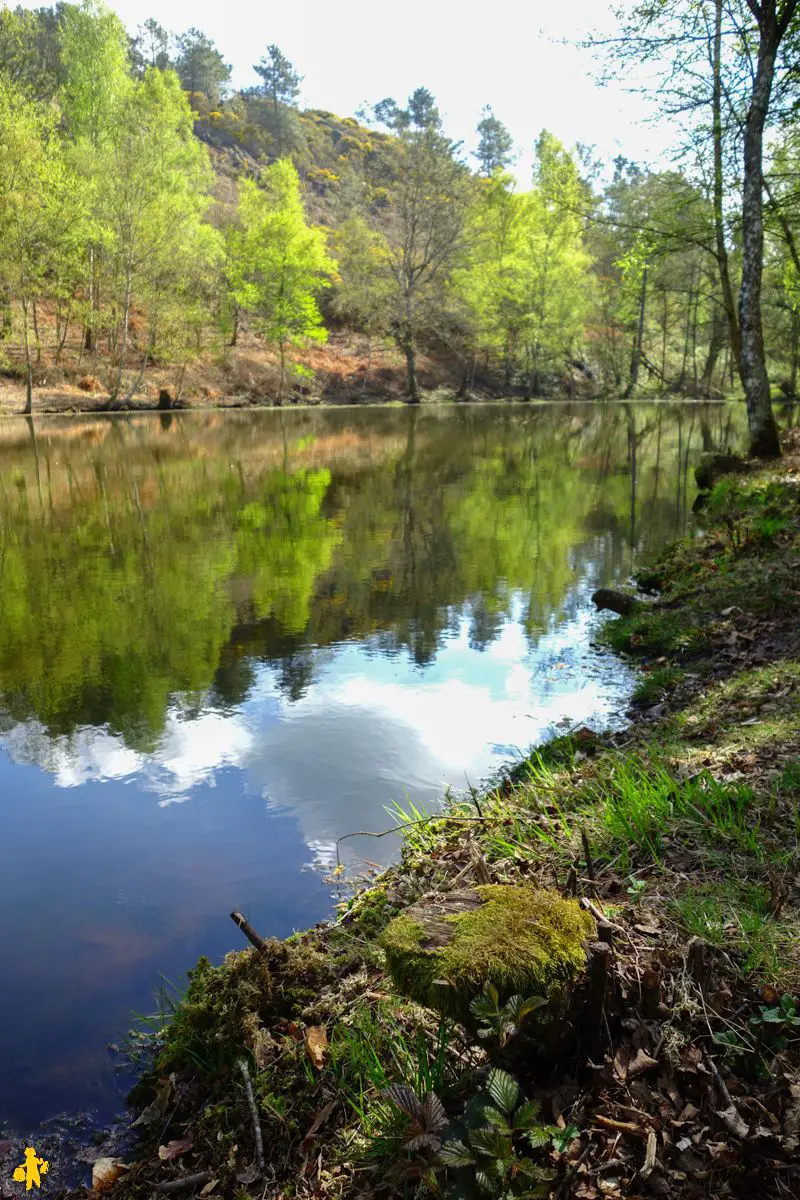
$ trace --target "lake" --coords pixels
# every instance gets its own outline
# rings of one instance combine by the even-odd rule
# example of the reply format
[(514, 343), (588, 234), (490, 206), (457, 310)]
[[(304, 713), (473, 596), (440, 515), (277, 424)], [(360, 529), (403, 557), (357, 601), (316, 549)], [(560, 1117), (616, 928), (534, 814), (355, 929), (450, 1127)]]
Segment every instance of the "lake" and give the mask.
[[(436, 409), (375, 408), (20, 419), (0, 421), (0, 979), (0, 1129), (31, 1130), (61, 1111), (91, 1110), (103, 1121), (119, 1108), (126, 1085), (107, 1046), (123, 1037), (134, 1011), (150, 1011), (161, 976), (179, 983), (201, 953), (214, 960), (245, 943), (227, 915), (240, 908), (262, 934), (282, 936), (327, 917), (337, 897), (328, 875), (344, 833), (388, 828), (392, 803), (434, 807), (445, 791), (477, 784), (538, 741), (576, 725), (603, 727), (622, 722), (633, 681), (625, 665), (592, 645), (598, 621), (589, 599), (596, 586), (626, 582), (638, 561), (684, 529), (695, 493), (691, 470), (702, 448), (736, 445), (730, 408), (615, 404), (474, 406)], [(359, 838), (341, 843), (346, 867), (385, 863), (397, 849), (390, 841)]]

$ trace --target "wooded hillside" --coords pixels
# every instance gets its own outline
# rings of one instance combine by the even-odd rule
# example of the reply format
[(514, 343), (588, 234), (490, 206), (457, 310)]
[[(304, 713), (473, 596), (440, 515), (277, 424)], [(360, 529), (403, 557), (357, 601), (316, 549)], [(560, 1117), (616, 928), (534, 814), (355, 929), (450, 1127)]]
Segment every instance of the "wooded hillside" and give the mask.
[[(151, 18), (131, 37), (117, 16), (97, 0), (34, 10), (0, 9), (0, 368), (9, 382), (6, 407), (14, 405), (14, 380), (41, 404), (120, 406), (188, 401), (407, 398), (438, 388), (441, 395), (623, 395), (655, 391), (709, 397), (745, 390), (754, 445), (766, 454), (777, 449), (769, 380), (776, 395), (795, 396), (800, 355), (800, 263), (794, 231), (800, 214), (800, 146), (791, 62), (796, 4), (755, 6), (673, 1), (655, 17), (648, 5), (628, 6), (612, 46), (594, 45), (587, 69), (606, 53), (618, 70), (633, 56), (664, 68), (659, 100), (676, 119), (676, 167), (658, 171), (622, 158), (603, 164), (588, 146), (566, 147), (545, 129), (538, 139), (529, 186), (514, 178), (514, 137), (487, 106), (470, 149), (448, 138), (434, 96), (422, 86), (403, 104), (384, 98), (356, 118), (297, 107), (301, 77), (276, 45), (267, 47), (257, 66), (258, 87), (233, 92), (230, 69), (211, 40), (195, 28), (175, 36)], [(757, 65), (770, 54), (772, 75)]]

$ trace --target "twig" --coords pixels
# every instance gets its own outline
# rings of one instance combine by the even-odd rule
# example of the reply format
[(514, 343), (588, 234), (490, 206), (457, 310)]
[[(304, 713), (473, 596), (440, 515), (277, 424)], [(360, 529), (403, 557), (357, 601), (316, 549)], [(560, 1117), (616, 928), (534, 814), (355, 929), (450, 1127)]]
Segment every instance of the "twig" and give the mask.
[(604, 914), (587, 898), (583, 897), (580, 901), (581, 906), (592, 915), (598, 924), (607, 926), (619, 933), (628, 936), (626, 931), (619, 925), (612, 921)]
[(640, 1126), (631, 1122), (625, 1122), (606, 1117), (596, 1113), (592, 1118), (593, 1122), (611, 1130), (640, 1138), (647, 1138), (649, 1132)]
[(567, 1195), (570, 1186), (579, 1169), (587, 1157), (592, 1147), (592, 1142), (590, 1141), (583, 1150), (578, 1158), (572, 1165), (559, 1187), (555, 1195), (555, 1200), (560, 1200)]
[(243, 1077), (245, 1090), (252, 1120), (255, 1142), (256, 1156), (259, 1174), (263, 1175), (265, 1168), (265, 1160), (263, 1142), (263, 1137), (246, 1059), (239, 1059), (238, 1065)]
[(588, 877), (592, 884), (596, 882), (593, 862), (588, 834), (585, 826), (583, 826), (581, 832), (581, 836), (587, 873)]
[(237, 911), (233, 911), (230, 915), (235, 924), (237, 925), (251, 943), (258, 949), (264, 948), (267, 944), (266, 940), (259, 934), (241, 913)]
[[(413, 826), (420, 826), (429, 824), (436, 821), (443, 822), (472, 824), (479, 823), (486, 823), (493, 818), (481, 817), (464, 817), (450, 816), (446, 814), (436, 814), (427, 817), (409, 821), (405, 821), (390, 828), (379, 832), (362, 830), (350, 832), (338, 838), (335, 843), (337, 860), (337, 865), (341, 865), (339, 850), (340, 843), (345, 840), (356, 837), (369, 837), (380, 839)], [(495, 820), (504, 820), (499, 817)]]
[(204, 1171), (196, 1174), (184, 1176), (176, 1179), (155, 1184), (153, 1189), (158, 1193), (170, 1193), (203, 1185), (211, 1181), (212, 1175), (210, 1171)]

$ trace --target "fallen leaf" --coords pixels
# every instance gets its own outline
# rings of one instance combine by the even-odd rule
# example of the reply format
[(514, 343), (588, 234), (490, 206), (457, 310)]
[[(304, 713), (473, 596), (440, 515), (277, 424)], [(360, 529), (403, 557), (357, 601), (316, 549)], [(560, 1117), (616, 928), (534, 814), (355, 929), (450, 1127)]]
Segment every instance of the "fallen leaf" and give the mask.
[(336, 1106), (336, 1099), (330, 1101), (320, 1110), (306, 1134), (300, 1146), (300, 1154), (305, 1155), (319, 1130), (326, 1124)]
[(305, 1039), (306, 1051), (313, 1066), (318, 1070), (323, 1069), (327, 1058), (328, 1046), (327, 1030), (322, 1026), (311, 1026), (306, 1030)]
[(97, 1192), (102, 1192), (110, 1189), (117, 1179), (129, 1169), (127, 1165), (120, 1160), (106, 1157), (94, 1161), (92, 1172), (92, 1191)]
[(131, 1126), (133, 1128), (163, 1119), (175, 1090), (176, 1078), (174, 1073), (159, 1079), (156, 1084), (156, 1097), (138, 1116)]
[(211, 1194), (218, 1185), (219, 1180), (215, 1178), (206, 1183), (205, 1185), (201, 1190), (200, 1195), (203, 1196)]
[(193, 1142), (189, 1139), (174, 1140), (165, 1145), (160, 1145), (158, 1151), (158, 1156), (161, 1161), (170, 1161), (185, 1154), (193, 1148)]
[(723, 1110), (717, 1110), (717, 1115), (722, 1121), (729, 1133), (736, 1137), (743, 1139), (747, 1138), (749, 1130), (748, 1125), (743, 1119), (734, 1105), (730, 1105), (729, 1107)]

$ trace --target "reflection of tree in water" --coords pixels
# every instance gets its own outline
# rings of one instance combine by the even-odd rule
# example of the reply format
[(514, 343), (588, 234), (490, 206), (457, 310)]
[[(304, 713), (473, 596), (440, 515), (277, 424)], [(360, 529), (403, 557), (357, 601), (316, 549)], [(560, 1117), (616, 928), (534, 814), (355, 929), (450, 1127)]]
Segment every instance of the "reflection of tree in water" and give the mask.
[(212, 702), (228, 709), (243, 703), (254, 683), (256, 662), (276, 664), (276, 685), (292, 701), (301, 697), (312, 683), (319, 649), (355, 638), (382, 653), (408, 652), (420, 666), (432, 660), (445, 634), (467, 619), (471, 647), (482, 650), (494, 641), (518, 596), (524, 598), (524, 623), (532, 640), (554, 620), (577, 611), (589, 582), (626, 578), (638, 556), (675, 533), (686, 517), (694, 456), (708, 436), (724, 449), (734, 440), (729, 409), (709, 408), (700, 419), (678, 407), (608, 405), (386, 412), (285, 414), (281, 426), (238, 416), (80, 424), (7, 433), (0, 487), (0, 692), (9, 717), (19, 722), (35, 715), (54, 736), (85, 725), (107, 726), (136, 748), (149, 748), (160, 735), (171, 696), (187, 705)]

